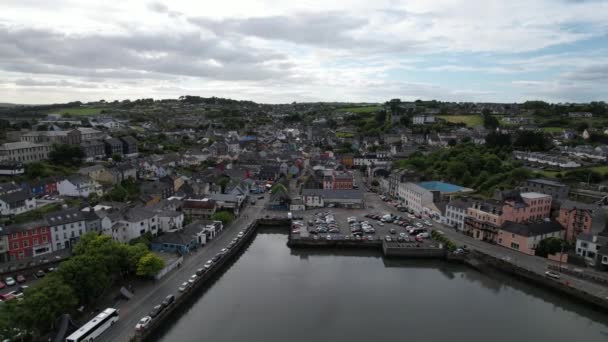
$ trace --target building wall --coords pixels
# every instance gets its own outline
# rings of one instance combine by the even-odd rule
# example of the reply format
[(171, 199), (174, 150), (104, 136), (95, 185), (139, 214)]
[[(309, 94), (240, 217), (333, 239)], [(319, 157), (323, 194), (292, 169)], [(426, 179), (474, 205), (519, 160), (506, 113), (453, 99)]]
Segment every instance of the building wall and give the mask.
[(567, 185), (562, 187), (549, 185), (547, 184), (542, 184), (530, 181), (527, 181), (524, 186), (522, 190), (526, 192), (537, 192), (549, 195), (554, 199), (560, 200), (561, 199), (568, 199), (569, 188)]
[(455, 227), (460, 230), (464, 230), (464, 219), (467, 215), (467, 209), (461, 209), (458, 207), (453, 207), (448, 205), (446, 208), (446, 214), (445, 216), (448, 224)]
[(52, 249), (50, 231), (49, 227), (44, 226), (18, 232), (12, 233), (8, 235), (8, 243), (10, 259), (13, 260), (20, 260), (25, 258), (32, 257), (52, 252)]
[(87, 232), (86, 225), (84, 221), (79, 221), (75, 222), (59, 225), (50, 227), (53, 250), (54, 251), (71, 248), (79, 239), (83, 235)]
[(36, 146), (32, 146), (23, 148), (19, 148), (6, 150), (0, 149), (0, 160), (9, 160), (21, 162), (25, 163), (36, 162), (48, 159), (48, 155), (51, 149), (49, 145), (40, 145)]
[(563, 232), (559, 231), (541, 235), (527, 237), (516, 234), (503, 230), (499, 230), (497, 239), (496, 243), (504, 247), (516, 250), (525, 254), (534, 255), (535, 249), (540, 241), (544, 239), (552, 237), (561, 238)]
[(573, 209), (561, 208), (557, 220), (566, 230), (565, 239), (569, 241), (574, 241), (580, 233), (584, 233), (591, 234), (592, 228), (593, 219), (590, 211), (585, 209), (581, 209), (575, 208)]
[(507, 248), (516, 250), (525, 254), (534, 255), (534, 251), (531, 247), (528, 238), (505, 231), (499, 229), (496, 243)]
[(597, 252), (601, 246), (597, 242), (593, 242), (584, 240), (577, 239), (576, 244), (576, 254), (584, 258), (589, 261), (593, 262), (597, 262), (598, 256)]

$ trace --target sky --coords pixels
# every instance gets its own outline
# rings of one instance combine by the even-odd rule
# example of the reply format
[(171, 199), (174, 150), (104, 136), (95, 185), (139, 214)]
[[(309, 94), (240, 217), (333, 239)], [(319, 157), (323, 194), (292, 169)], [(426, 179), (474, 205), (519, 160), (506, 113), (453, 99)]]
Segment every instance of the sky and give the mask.
[(168, 1), (0, 0), (0, 102), (31, 104), (146, 98), (176, 98), (182, 95), (214, 96), (268, 103), (327, 101), (356, 102), (383, 102), (393, 98), (405, 100), (434, 99), (446, 101), (515, 102), (542, 100), (553, 102), (582, 102), (608, 100), (608, 0), (372, 0), (329, 1), (325, 0), (233, 0), (211, 1), (175, 0)]

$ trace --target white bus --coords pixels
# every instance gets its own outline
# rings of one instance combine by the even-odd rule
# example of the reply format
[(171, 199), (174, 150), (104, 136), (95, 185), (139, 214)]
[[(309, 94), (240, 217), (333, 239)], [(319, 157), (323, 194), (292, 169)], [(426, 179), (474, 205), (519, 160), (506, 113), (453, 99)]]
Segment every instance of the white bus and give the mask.
[(119, 319), (119, 310), (112, 308), (107, 308), (90, 321), (85, 324), (73, 333), (68, 337), (66, 338), (66, 342), (87, 342), (92, 341), (100, 335), (112, 325)]

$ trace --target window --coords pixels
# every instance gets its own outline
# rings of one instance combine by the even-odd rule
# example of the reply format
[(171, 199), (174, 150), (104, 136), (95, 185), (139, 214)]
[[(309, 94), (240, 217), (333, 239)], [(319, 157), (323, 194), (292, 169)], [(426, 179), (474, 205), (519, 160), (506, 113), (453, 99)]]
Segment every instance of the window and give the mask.
[(43, 236), (42, 239), (43, 243), (47, 243), (47, 236)]
[(23, 240), (22, 243), (24, 248), (29, 247), (29, 241), (27, 240)]
[(20, 247), (19, 248), (19, 244), (18, 242), (14, 242), (13, 245), (13, 249), (19, 249)]
[(18, 233), (13, 233), (12, 236), (13, 239), (17, 239), (18, 237)]
[(34, 238), (33, 240), (33, 244), (34, 246), (38, 245), (38, 238)]
[(46, 233), (46, 227), (42, 227), (41, 229), (41, 233)]
[(512, 242), (511, 244), (511, 248), (513, 249), (517, 249), (518, 251), (519, 247), (519, 244)]

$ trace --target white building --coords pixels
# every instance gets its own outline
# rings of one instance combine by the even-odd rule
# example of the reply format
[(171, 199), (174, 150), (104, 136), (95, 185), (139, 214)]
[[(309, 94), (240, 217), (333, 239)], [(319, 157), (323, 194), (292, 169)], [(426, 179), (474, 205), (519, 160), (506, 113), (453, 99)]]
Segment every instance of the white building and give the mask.
[(117, 211), (100, 211), (96, 212), (101, 218), (101, 224), (102, 234), (110, 236), (116, 241), (126, 243), (133, 239), (137, 238), (149, 232), (153, 236), (157, 236), (159, 231), (160, 225), (157, 213), (142, 207), (136, 207)]
[(46, 160), (51, 149), (50, 144), (40, 144), (20, 141), (22, 142), (17, 142), (7, 143), (0, 145), (0, 161), (15, 161), (25, 163), (37, 162), (39, 161)]
[(451, 201), (446, 205), (445, 216), (445, 223), (462, 231), (464, 228), (464, 220), (467, 215), (467, 209), (473, 205), (473, 201), (468, 201), (464, 199), (458, 199)]
[(165, 211), (161, 211), (157, 213), (159, 224), (160, 231), (167, 232), (178, 230), (182, 229), (183, 227), (184, 216), (183, 212), (167, 210)]
[(583, 233), (578, 235), (576, 242), (576, 254), (584, 258), (589, 265), (595, 265), (598, 260), (598, 252), (601, 247), (607, 245), (608, 241), (608, 238), (601, 236)]
[(102, 195), (101, 186), (96, 182), (87, 176), (79, 175), (73, 175), (59, 182), (57, 187), (58, 191), (61, 196), (76, 197), (81, 197), (85, 198), (94, 193), (98, 195)]
[(413, 124), (415, 125), (432, 124), (436, 122), (435, 117), (434, 115), (414, 115), (412, 119)]
[(425, 206), (433, 204), (433, 194), (428, 190), (414, 183), (407, 182), (405, 183), (400, 183), (398, 190), (399, 197), (403, 199), (404, 205), (408, 208), (412, 210), (417, 214), (420, 214), (424, 212), (424, 208)]
[(27, 192), (23, 190), (19, 190), (13, 192), (7, 193), (0, 195), (0, 214), (4, 216), (11, 215), (15, 215), (27, 212), (36, 208), (36, 202), (34, 198)]
[(77, 209), (72, 208), (52, 213), (45, 215), (45, 219), (50, 228), (52, 245), (53, 251), (72, 248), (82, 235), (86, 233), (86, 221), (85, 214)]

